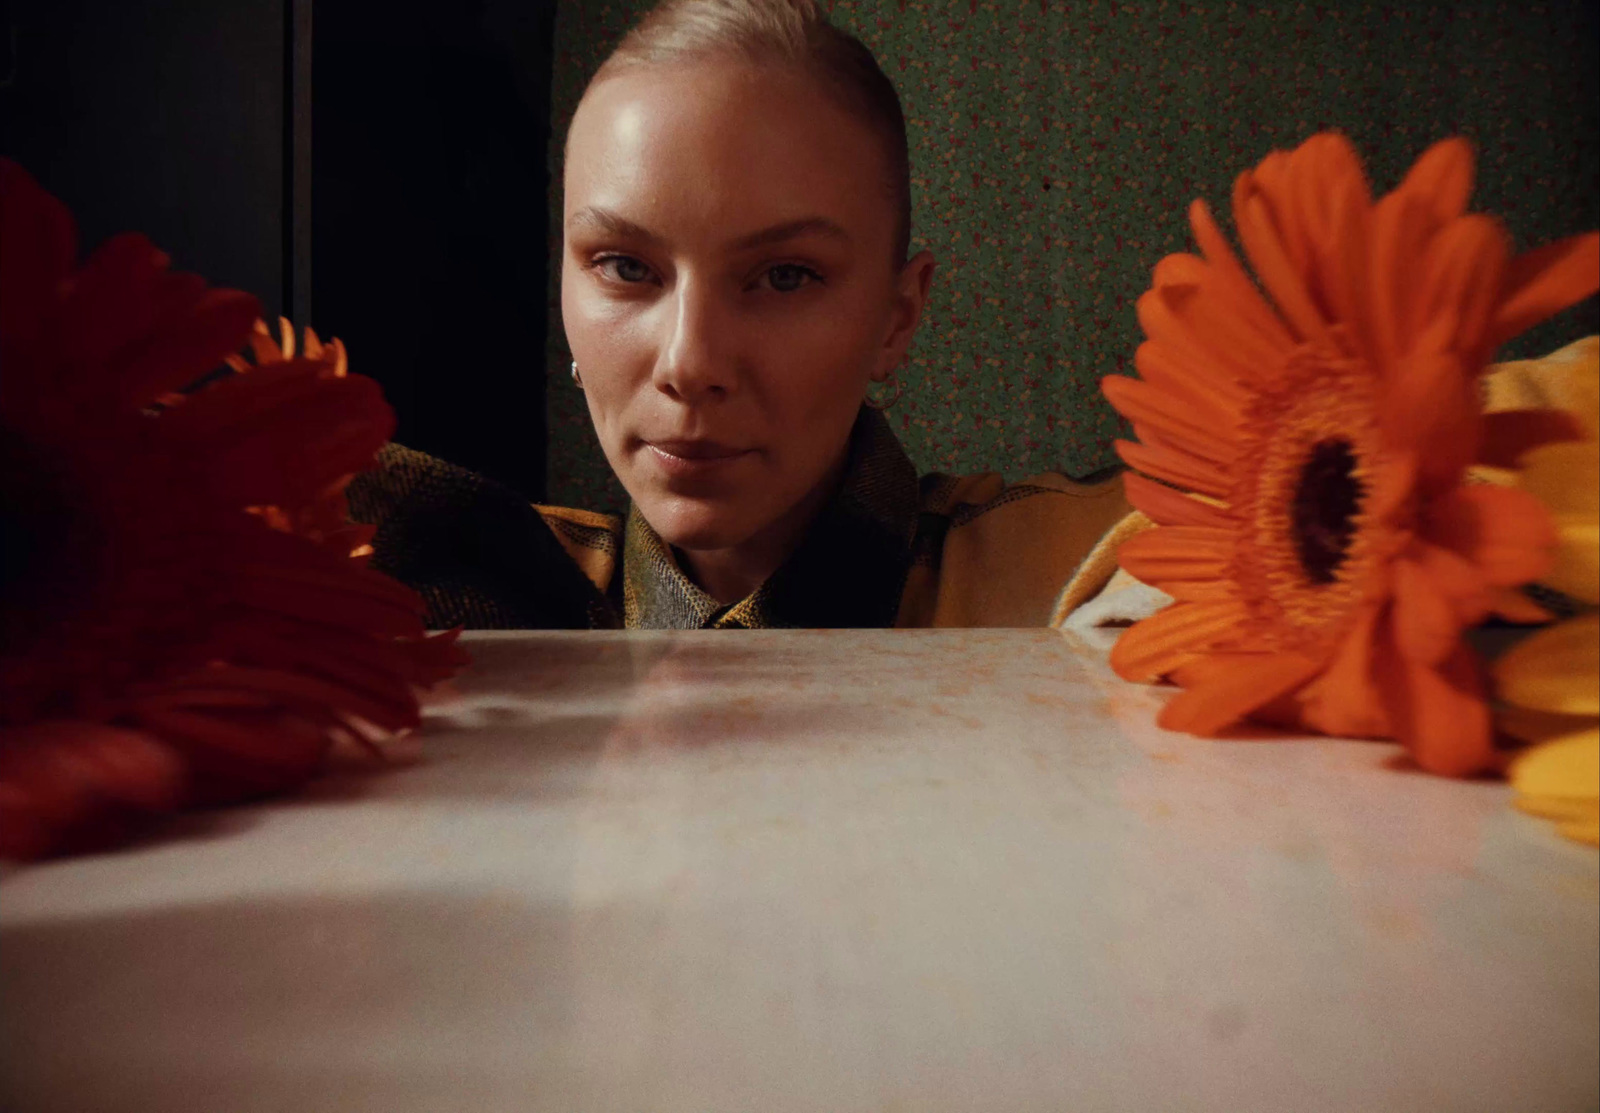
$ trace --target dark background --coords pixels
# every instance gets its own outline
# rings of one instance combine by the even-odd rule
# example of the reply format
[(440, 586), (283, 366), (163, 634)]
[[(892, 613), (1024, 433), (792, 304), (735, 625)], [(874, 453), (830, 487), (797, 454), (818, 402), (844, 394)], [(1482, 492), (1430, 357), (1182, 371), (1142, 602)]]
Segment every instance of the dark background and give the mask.
[[(259, 296), (269, 321), (282, 312), (346, 343), (354, 370), (379, 380), (399, 416), (398, 440), (499, 478), (537, 500), (545, 494), (544, 346), (550, 42), (555, 0), (384, 0), (0, 0), (0, 152), (17, 160), (75, 212), (83, 252), (119, 230), (143, 231), (183, 269)], [(314, 71), (304, 53), (314, 42)]]

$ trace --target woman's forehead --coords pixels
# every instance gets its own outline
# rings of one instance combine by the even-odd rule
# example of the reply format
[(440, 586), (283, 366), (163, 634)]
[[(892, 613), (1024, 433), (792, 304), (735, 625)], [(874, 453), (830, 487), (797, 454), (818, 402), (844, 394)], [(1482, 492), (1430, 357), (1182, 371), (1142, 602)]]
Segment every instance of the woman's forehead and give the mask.
[(813, 79), (794, 72), (709, 61), (700, 63), (634, 67), (591, 86), (574, 118), (568, 138), (565, 178), (567, 219), (597, 208), (643, 225), (659, 219), (699, 219), (763, 226), (803, 214), (821, 215), (850, 230), (863, 223), (878, 224), (892, 217), (881, 184), (887, 176), (887, 160), (870, 126), (850, 114)]

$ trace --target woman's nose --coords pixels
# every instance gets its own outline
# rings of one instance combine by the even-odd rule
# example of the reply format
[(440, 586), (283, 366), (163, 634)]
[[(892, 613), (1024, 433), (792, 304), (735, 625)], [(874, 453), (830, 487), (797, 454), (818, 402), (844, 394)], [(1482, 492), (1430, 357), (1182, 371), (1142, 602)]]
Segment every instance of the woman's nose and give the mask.
[(696, 404), (727, 396), (735, 387), (736, 369), (730, 343), (729, 323), (713, 292), (702, 282), (680, 279), (667, 307), (669, 316), (653, 374), (653, 381), (658, 389), (688, 404)]

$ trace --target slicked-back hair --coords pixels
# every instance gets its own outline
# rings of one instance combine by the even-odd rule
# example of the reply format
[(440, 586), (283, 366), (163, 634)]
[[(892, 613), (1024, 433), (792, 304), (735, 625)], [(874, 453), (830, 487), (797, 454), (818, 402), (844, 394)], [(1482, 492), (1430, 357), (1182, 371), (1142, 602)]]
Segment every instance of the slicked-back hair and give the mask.
[(759, 66), (779, 65), (817, 78), (825, 92), (879, 135), (889, 174), (886, 186), (895, 211), (893, 259), (897, 269), (907, 258), (910, 236), (910, 175), (905, 123), (899, 96), (870, 50), (854, 36), (832, 25), (814, 0), (664, 0), (644, 16), (600, 67), (591, 84), (634, 67), (678, 63), (716, 57), (730, 57)]

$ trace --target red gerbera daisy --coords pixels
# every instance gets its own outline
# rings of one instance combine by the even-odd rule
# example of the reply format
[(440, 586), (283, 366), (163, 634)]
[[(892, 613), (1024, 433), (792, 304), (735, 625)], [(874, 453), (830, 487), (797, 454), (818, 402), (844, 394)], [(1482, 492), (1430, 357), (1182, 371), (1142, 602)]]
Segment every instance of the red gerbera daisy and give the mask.
[(341, 738), (368, 742), (418, 723), (417, 687), (441, 680), (466, 661), (452, 633), (426, 636), (419, 597), (351, 555), (368, 535), (343, 523), (342, 483), (367, 466), (394, 426), (376, 382), (341, 372), (340, 346), (275, 361), (257, 345), (258, 364), (191, 389), (241, 349), (258, 317), (256, 299), (167, 269), (168, 259), (139, 234), (115, 236), (78, 268), (71, 214), (14, 163), (0, 162), (0, 490), (5, 495), (0, 590), (0, 855), (26, 858), (103, 837), (141, 812), (280, 791), (306, 780)]

